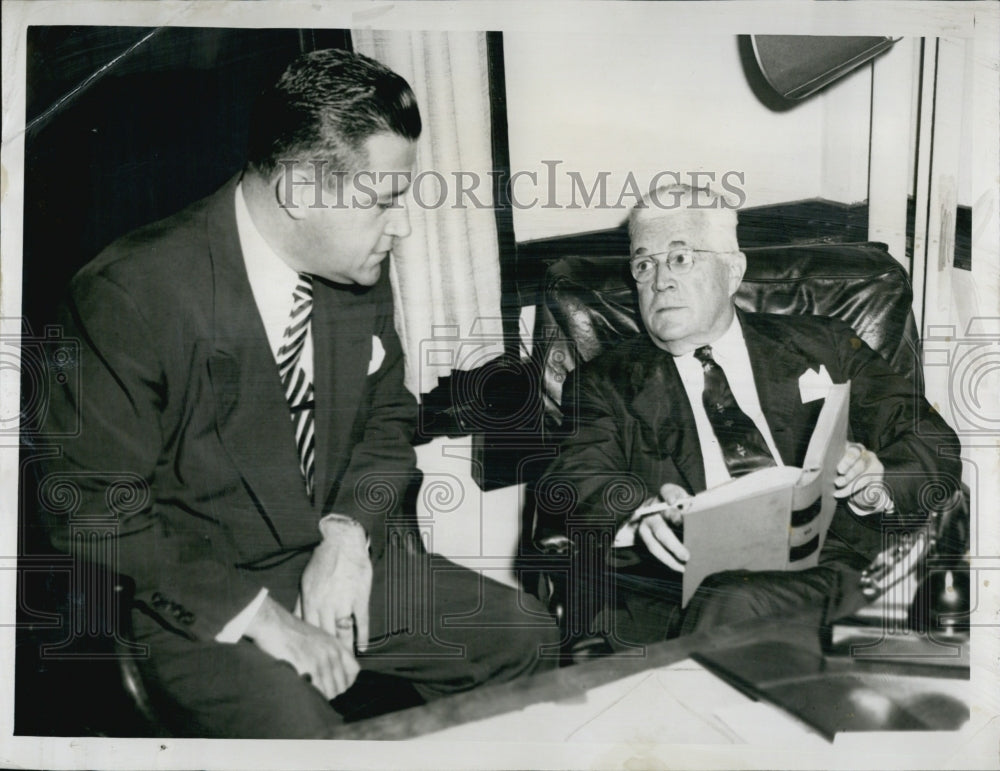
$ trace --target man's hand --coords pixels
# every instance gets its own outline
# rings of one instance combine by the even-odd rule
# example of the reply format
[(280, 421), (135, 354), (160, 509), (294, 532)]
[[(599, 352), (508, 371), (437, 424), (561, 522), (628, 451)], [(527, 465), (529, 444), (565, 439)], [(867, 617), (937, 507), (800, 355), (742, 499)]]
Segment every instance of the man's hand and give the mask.
[(850, 498), (852, 506), (860, 513), (872, 513), (885, 509), (887, 497), (884, 488), (884, 467), (874, 452), (867, 449), (862, 443), (848, 442), (844, 454), (837, 466), (837, 475), (834, 480), (834, 490), (833, 495), (837, 498)]
[(300, 675), (307, 676), (312, 684), (329, 700), (344, 692), (354, 683), (360, 668), (352, 653), (351, 646), (343, 643), (338, 638), (304, 622), (268, 596), (245, 633), (261, 650), (276, 659), (290, 663)]
[[(684, 572), (684, 564), (691, 556), (678, 537), (673, 526), (681, 525), (682, 515), (675, 507), (665, 511), (651, 514), (642, 519), (638, 526), (638, 532), (652, 555), (664, 564), (678, 572)], [(658, 497), (647, 500), (643, 505), (654, 503), (660, 500), (673, 506), (682, 500), (691, 497), (683, 488), (671, 483), (666, 483), (660, 489)]]
[(349, 650), (353, 650), (356, 641), (357, 650), (362, 651), (367, 647), (369, 632), (369, 601), (372, 578), (372, 568), (368, 552), (366, 533), (360, 525), (346, 519), (325, 519), (321, 521), (322, 541), (315, 550), (302, 575), (300, 599), (296, 611), (306, 622), (336, 636)]

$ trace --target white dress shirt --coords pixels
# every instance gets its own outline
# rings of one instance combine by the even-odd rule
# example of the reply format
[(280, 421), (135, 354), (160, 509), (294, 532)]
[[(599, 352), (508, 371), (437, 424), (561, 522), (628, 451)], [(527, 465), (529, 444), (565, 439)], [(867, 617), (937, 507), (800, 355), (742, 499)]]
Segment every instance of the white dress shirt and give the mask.
[[(264, 327), (271, 350), (276, 362), (278, 350), (282, 345), (284, 333), (288, 326), (293, 305), (293, 293), (298, 281), (298, 273), (286, 264), (267, 243), (252, 220), (242, 190), (242, 183), (236, 187), (236, 218), (238, 235), (246, 269), (253, 296)], [(301, 356), (301, 364), (305, 372), (311, 379), (313, 375), (313, 351), (312, 328), (310, 324)]]

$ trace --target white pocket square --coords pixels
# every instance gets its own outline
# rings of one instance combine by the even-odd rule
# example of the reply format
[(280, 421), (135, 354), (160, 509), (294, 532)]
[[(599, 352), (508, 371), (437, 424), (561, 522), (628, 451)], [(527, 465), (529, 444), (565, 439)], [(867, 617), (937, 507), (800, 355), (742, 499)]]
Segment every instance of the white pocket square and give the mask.
[(380, 367), (385, 357), (385, 351), (383, 346), (379, 337), (373, 335), (372, 340), (372, 353), (367, 372), (368, 375), (375, 373)]
[(813, 369), (808, 369), (799, 377), (799, 385), (801, 400), (805, 403), (825, 398), (828, 394), (830, 388), (833, 384), (825, 365), (820, 365), (818, 372)]

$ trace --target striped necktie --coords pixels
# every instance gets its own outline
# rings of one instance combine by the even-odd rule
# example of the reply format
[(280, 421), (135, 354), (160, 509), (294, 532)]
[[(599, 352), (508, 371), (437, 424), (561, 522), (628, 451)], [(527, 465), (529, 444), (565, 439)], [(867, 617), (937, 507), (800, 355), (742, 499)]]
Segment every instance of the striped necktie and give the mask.
[(281, 345), (277, 353), (277, 362), (281, 379), (290, 410), (300, 462), (300, 469), (305, 483), (307, 495), (313, 496), (315, 454), (314, 393), (312, 379), (305, 369), (302, 355), (306, 339), (309, 333), (313, 301), (311, 276), (300, 273), (298, 282), (293, 293), (293, 304), (289, 323), (284, 333)]

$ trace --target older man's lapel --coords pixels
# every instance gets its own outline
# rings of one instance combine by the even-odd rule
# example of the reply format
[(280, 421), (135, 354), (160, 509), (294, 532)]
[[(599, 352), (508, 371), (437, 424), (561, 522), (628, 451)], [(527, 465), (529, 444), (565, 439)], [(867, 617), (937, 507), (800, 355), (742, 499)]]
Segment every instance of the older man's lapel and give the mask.
[(783, 462), (788, 465), (801, 465), (823, 400), (803, 404), (799, 387), (799, 378), (808, 369), (818, 367), (818, 363), (807, 358), (762, 315), (740, 312), (740, 319), (761, 407)]
[(257, 506), (279, 545), (293, 543), (306, 533), (315, 531), (315, 519), (310, 516), (309, 503), (301, 473), (288, 406), (275, 363), (247, 276), (237, 233), (234, 208), (235, 180), (221, 191), (206, 213), (206, 227), (213, 273), (212, 350), (208, 358), (208, 371), (216, 406), (216, 421), (220, 440), (252, 493)]
[(682, 479), (663, 479), (662, 482), (675, 482), (696, 493), (705, 489), (704, 465), (692, 409), (672, 356), (647, 339), (637, 348), (632, 367), (632, 380), (635, 389), (631, 402), (631, 409), (657, 446), (651, 449), (662, 459), (670, 458)]

